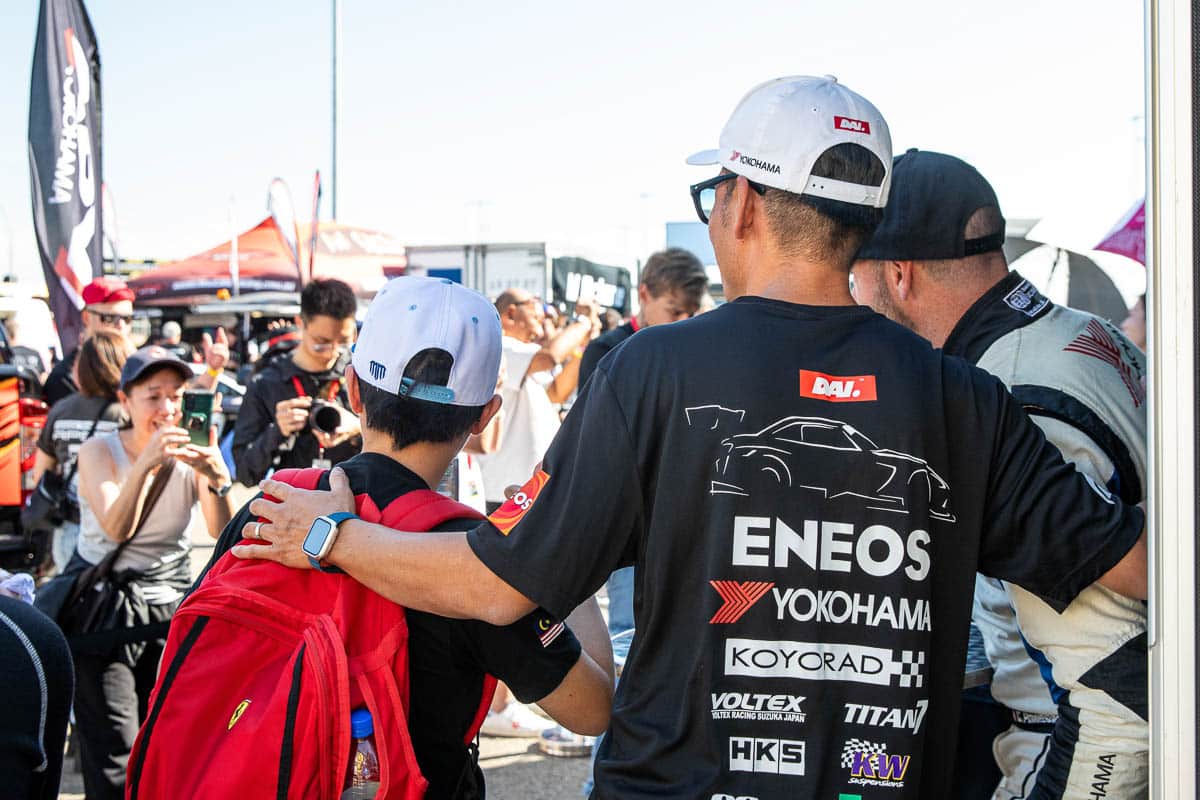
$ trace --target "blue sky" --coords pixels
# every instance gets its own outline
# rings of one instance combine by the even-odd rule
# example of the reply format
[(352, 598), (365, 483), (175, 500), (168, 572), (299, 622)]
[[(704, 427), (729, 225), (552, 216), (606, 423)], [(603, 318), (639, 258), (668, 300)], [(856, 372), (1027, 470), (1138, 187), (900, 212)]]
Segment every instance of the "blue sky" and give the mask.
[[(682, 163), (687, 154), (715, 144), (721, 126), (742, 94), (763, 79), (788, 74), (832, 74), (873, 101), (888, 119), (897, 153), (912, 146), (955, 153), (974, 163), (994, 183), (1008, 217), (1056, 216), (1101, 235), (1142, 191), (1144, 78), (1142, 5), (1114, 0), (992, 3), (933, 0), (906, 4), (879, 1), (714, 3), (703, 0), (604, 3), (344, 0), (342, 138), (338, 215), (343, 221), (386, 230), (408, 244), (468, 241), (549, 241), (553, 249), (624, 264), (662, 244), (664, 222), (693, 219), (687, 185), (708, 175)], [(313, 170), (329, 168), (330, 4), (325, 0), (90, 0), (87, 5), (99, 38), (103, 77), (105, 178), (115, 198), (123, 255), (174, 258), (212, 246), (230, 233), (230, 208), (242, 229), (264, 216), (268, 182), (277, 175), (289, 182), (298, 208), (306, 208)], [(0, 13), (0, 206), (9, 224), (18, 273), (38, 274), (30, 217), (26, 138), (28, 83), (38, 2), (5, 0)], [(6, 269), (8, 231), (0, 217), (0, 269)]]

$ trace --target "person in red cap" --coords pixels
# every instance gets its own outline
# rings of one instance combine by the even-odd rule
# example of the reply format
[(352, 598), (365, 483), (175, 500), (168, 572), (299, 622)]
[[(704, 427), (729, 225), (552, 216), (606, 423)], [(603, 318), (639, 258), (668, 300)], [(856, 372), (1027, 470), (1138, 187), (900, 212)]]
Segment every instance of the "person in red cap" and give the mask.
[[(91, 333), (102, 330), (114, 331), (128, 339), (132, 324), (134, 293), (121, 279), (111, 276), (100, 276), (84, 287), (82, 293), (84, 304), (81, 314), (84, 326), (80, 341)], [(79, 349), (75, 345), (50, 372), (45, 385), (45, 398), (49, 406), (79, 390), (72, 373)]]

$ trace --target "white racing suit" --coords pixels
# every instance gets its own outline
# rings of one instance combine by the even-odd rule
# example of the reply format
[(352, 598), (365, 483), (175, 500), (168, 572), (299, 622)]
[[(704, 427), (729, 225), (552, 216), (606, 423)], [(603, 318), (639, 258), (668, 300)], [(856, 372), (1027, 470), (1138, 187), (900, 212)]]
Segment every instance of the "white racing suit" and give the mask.
[[(993, 698), (1012, 711), (1013, 725), (994, 740), (993, 752), (1003, 777), (994, 800), (1136, 800), (1148, 794), (1146, 606), (1093, 584), (1066, 607), (1056, 606), (1014, 585), (977, 575), (973, 623), (982, 632), (986, 654), (994, 670), (991, 687)], [(1131, 503), (1143, 500), (1146, 469), (1145, 356), (1110, 324), (1088, 314), (1054, 305), (1014, 271), (985, 295), (964, 315), (947, 341), (944, 351), (966, 358), (1001, 379), (1066, 460), (1090, 477), (1101, 493), (1108, 491)]]

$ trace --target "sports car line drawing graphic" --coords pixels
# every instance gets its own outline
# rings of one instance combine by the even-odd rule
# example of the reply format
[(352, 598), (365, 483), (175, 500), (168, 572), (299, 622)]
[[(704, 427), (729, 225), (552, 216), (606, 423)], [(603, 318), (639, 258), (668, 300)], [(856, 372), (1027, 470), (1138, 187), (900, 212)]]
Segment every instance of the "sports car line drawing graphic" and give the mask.
[(789, 416), (774, 423), (759, 432), (729, 436), (722, 441), (720, 455), (715, 464), (717, 478), (711, 481), (710, 494), (751, 495), (748, 487), (759, 483), (764, 475), (782, 486), (816, 491), (828, 499), (855, 497), (865, 500), (868, 508), (899, 513), (910, 513), (910, 502), (925, 500), (929, 516), (947, 522), (956, 521), (950, 506), (950, 487), (923, 459), (897, 451), (879, 448), (871, 439), (847, 423), (818, 417)]

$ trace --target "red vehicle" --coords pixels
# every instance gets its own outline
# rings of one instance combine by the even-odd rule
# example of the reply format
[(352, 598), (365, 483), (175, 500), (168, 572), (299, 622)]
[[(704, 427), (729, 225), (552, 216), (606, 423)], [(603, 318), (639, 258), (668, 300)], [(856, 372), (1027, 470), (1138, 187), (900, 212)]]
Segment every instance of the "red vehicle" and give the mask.
[(31, 369), (14, 364), (10, 344), (0, 325), (0, 568), (38, 572), (49, 562), (50, 543), (47, 536), (24, 532), (20, 522), (20, 512), (28, 495), (33, 491), (32, 473), (36, 452), (36, 443), (46, 420), (48, 408), (41, 398), (42, 388), (39, 378)]

